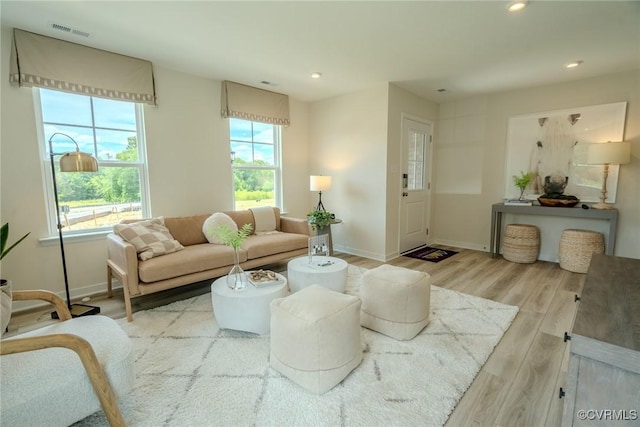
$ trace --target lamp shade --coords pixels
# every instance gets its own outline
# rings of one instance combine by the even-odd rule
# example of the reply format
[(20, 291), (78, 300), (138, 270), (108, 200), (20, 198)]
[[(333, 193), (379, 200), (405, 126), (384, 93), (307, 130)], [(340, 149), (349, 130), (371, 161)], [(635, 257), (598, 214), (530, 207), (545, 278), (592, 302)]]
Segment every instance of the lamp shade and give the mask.
[(615, 164), (622, 164), (629, 163), (630, 159), (630, 142), (615, 142), (597, 143), (589, 144), (587, 151), (587, 156), (586, 163), (592, 165)]
[(90, 154), (79, 151), (64, 153), (60, 159), (60, 170), (63, 172), (94, 172), (98, 171), (98, 164), (96, 159)]
[(330, 190), (331, 186), (332, 180), (331, 176), (310, 176), (310, 191), (319, 191), (321, 192)]

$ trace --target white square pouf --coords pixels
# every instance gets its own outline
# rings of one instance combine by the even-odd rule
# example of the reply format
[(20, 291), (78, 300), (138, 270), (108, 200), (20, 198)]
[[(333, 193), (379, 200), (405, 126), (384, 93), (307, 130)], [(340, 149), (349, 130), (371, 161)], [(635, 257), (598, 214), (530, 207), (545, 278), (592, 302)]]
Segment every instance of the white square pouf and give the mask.
[(287, 297), (274, 300), (271, 304), (271, 342), (270, 365), (297, 384), (314, 393), (319, 394), (326, 392), (342, 381), (362, 360), (362, 349), (360, 337), (360, 311), (361, 303), (359, 298), (330, 290), (318, 285), (311, 285)]
[(430, 321), (430, 299), (431, 277), (426, 273), (385, 264), (367, 271), (363, 276), (360, 292), (360, 297), (362, 301), (361, 318), (361, 325), (368, 328), (399, 340), (409, 340), (416, 336)]

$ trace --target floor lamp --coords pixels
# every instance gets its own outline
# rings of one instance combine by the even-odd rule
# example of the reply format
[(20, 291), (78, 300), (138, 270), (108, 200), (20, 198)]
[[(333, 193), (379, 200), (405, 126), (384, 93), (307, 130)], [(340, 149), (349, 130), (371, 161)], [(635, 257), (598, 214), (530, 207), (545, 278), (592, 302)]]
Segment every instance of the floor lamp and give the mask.
[[(56, 132), (48, 140), (55, 201), (56, 217), (62, 261), (67, 304), (72, 317), (77, 317), (96, 314), (100, 313), (100, 307), (81, 304), (72, 304), (71, 302), (67, 272), (62, 230), (62, 225), (60, 219), (60, 211), (55, 169), (54, 160), (54, 156), (61, 156), (60, 161), (60, 172), (96, 172), (98, 168), (97, 160), (91, 154), (80, 152), (77, 142), (67, 134)], [(63, 136), (69, 139), (76, 145), (76, 152), (56, 153), (53, 152), (53, 138), (58, 135)], [(53, 311), (50, 316), (55, 319), (58, 318), (57, 312)]]
[(319, 191), (319, 201), (317, 207), (316, 205), (316, 210), (320, 210), (325, 211), (324, 205), (323, 205), (321, 197), (323, 191), (327, 191), (331, 188), (331, 184), (332, 180), (331, 176), (310, 176), (310, 191)]
[(607, 195), (607, 183), (609, 172), (609, 165), (617, 165), (629, 163), (630, 159), (630, 142), (609, 142), (603, 143), (591, 143), (587, 148), (587, 159), (586, 163), (592, 165), (603, 165), (603, 178), (600, 202), (592, 205), (592, 208), (599, 209), (614, 209), (613, 205), (605, 202)]

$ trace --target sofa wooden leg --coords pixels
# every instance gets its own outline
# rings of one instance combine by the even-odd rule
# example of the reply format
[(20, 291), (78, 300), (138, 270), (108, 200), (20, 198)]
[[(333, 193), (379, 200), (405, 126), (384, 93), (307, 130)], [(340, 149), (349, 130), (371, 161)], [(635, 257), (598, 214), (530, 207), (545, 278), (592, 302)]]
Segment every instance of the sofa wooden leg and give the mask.
[(112, 298), (113, 294), (112, 283), (113, 275), (112, 270), (109, 265), (108, 267), (107, 265), (107, 296), (108, 298)]

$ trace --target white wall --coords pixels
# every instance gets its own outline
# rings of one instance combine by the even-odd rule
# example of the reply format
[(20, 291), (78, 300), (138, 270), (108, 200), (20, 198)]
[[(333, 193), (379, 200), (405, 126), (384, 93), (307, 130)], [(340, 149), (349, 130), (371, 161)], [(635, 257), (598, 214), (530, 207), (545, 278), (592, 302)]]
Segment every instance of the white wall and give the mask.
[[(386, 82), (365, 90), (317, 102), (310, 105), (310, 175), (332, 175), (332, 189), (323, 194), (323, 204), (328, 211), (334, 212), (344, 223), (332, 226), (334, 249), (374, 259), (385, 260), (386, 197), (388, 89)], [(309, 198), (309, 211), (317, 204), (318, 194), (311, 194)], [(308, 192), (308, 176), (306, 180)]]
[[(457, 246), (488, 251), (490, 235), (490, 218), (491, 204), (502, 201), (505, 177), (504, 172), (508, 121), (511, 116), (568, 108), (603, 104), (624, 101), (628, 102), (624, 139), (632, 142), (632, 163), (621, 166), (616, 207), (620, 210), (615, 255), (640, 259), (640, 73), (636, 70), (607, 76), (560, 84), (507, 92), (442, 104), (440, 108), (437, 160), (435, 228), (436, 241)], [(531, 223), (540, 226), (542, 235), (541, 259), (556, 261), (560, 234), (564, 228), (589, 228), (604, 232), (608, 231), (604, 221), (568, 220), (548, 217), (522, 216), (516, 218), (508, 215), (505, 222)]]
[[(174, 216), (195, 214), (232, 209), (232, 184), (227, 121), (220, 118), (220, 82), (154, 66), (158, 105), (144, 107), (152, 216)], [(49, 237), (46, 215), (42, 171), (38, 149), (32, 89), (12, 87), (8, 82), (11, 30), (3, 27), (1, 36), (0, 103), (1, 132), (0, 137), (0, 217), (2, 223), (9, 222), (11, 230), (10, 243), (26, 232), (32, 232), (1, 264), (1, 276), (12, 280), (15, 289), (43, 288), (64, 294), (60, 252), (57, 239), (45, 243), (40, 240)], [(304, 217), (309, 199), (308, 184), (308, 104), (291, 99), (291, 126), (283, 130), (284, 197), (286, 210), (293, 216)], [(65, 239), (65, 248), (72, 297), (105, 290), (106, 274), (106, 244), (103, 236), (92, 239)]]

